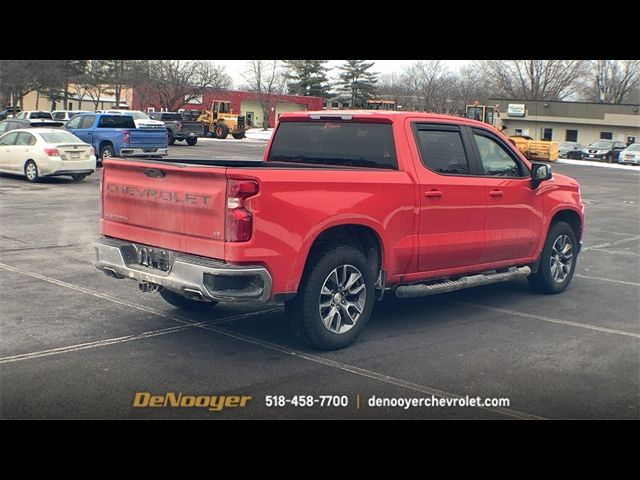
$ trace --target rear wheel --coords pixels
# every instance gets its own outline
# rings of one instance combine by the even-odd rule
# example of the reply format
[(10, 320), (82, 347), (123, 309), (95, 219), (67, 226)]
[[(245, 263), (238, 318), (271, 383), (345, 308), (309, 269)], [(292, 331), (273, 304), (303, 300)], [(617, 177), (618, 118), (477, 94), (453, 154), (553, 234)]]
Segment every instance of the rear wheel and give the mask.
[(36, 164), (33, 160), (29, 160), (25, 165), (24, 173), (26, 177), (29, 182), (34, 183), (38, 182), (40, 177), (39, 176), (38, 168)]
[(528, 281), (533, 289), (542, 293), (553, 294), (562, 292), (569, 285), (575, 270), (577, 258), (576, 250), (577, 242), (575, 234), (570, 225), (565, 222), (557, 222), (550, 229), (542, 253), (538, 271), (528, 277)]
[(227, 136), (229, 132), (229, 128), (224, 124), (219, 124), (219, 125), (215, 127), (214, 134), (215, 138), (221, 139), (225, 139)]
[(186, 139), (186, 143), (190, 146), (193, 146), (197, 144), (197, 137), (190, 137)]
[(286, 312), (291, 330), (303, 342), (325, 350), (331, 350), (345, 347), (352, 343), (368, 322), (374, 304), (374, 278), (366, 259), (360, 251), (348, 246), (341, 245), (320, 249), (310, 256), (296, 298), (286, 304)]
[(88, 174), (72, 174), (71, 177), (72, 177), (74, 181), (79, 182), (85, 179), (87, 175)]
[(115, 156), (114, 147), (110, 144), (106, 144), (101, 147), (100, 154), (100, 158), (103, 160), (107, 158), (111, 158), (111, 157)]
[(170, 130), (168, 130), (168, 145), (174, 145), (175, 143), (175, 138)]
[(200, 301), (191, 299), (177, 293), (163, 288), (159, 290), (159, 293), (165, 301), (174, 306), (184, 310), (194, 311), (210, 309), (218, 303), (214, 301)]

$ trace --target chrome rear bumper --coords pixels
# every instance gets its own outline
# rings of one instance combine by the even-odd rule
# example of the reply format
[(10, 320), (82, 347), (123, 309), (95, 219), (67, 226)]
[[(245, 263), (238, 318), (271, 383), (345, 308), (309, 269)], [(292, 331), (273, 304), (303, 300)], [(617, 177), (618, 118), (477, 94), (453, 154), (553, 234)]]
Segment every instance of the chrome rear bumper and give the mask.
[[(96, 257), (95, 266), (106, 274), (115, 278), (127, 278), (159, 286), (191, 298), (204, 300), (227, 301), (257, 300), (267, 302), (270, 297), (272, 286), (272, 279), (267, 269), (261, 266), (240, 266), (227, 264), (221, 261), (162, 249), (106, 237), (102, 237), (93, 242)], [(145, 266), (139, 263), (139, 252), (145, 247), (160, 251), (169, 259), (166, 271)]]

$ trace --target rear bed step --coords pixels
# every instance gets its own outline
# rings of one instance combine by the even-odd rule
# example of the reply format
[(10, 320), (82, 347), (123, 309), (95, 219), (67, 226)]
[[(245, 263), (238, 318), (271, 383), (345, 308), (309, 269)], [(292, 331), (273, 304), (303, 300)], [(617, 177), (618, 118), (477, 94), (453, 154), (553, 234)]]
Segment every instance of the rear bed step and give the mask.
[(525, 267), (513, 268), (506, 272), (485, 274), (481, 274), (466, 276), (454, 281), (445, 281), (428, 285), (420, 284), (401, 286), (396, 289), (396, 296), (400, 298), (410, 298), (436, 294), (454, 291), (466, 288), (479, 286), (508, 281), (520, 278), (525, 278), (532, 272), (529, 266), (523, 266)]

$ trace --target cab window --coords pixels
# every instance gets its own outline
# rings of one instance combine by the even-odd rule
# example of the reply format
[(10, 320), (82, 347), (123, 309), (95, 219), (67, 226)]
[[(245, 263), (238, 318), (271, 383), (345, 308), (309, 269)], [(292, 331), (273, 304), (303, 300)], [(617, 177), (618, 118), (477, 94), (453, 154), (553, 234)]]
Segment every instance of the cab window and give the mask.
[(83, 117), (84, 116), (77, 116), (67, 122), (67, 128), (75, 129), (79, 128), (80, 123)]
[(518, 177), (524, 176), (521, 166), (502, 145), (492, 138), (486, 135), (474, 131), (474, 137), (480, 156), (482, 170), (484, 175), (491, 176)]

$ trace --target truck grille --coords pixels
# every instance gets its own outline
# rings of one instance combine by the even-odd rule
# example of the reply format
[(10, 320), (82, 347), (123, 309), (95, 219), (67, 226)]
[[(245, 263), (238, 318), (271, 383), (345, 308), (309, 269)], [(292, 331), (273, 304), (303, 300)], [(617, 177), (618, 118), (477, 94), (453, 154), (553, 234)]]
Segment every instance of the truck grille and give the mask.
[(238, 129), (244, 129), (245, 125), (245, 116), (241, 115), (238, 116), (237, 125)]

